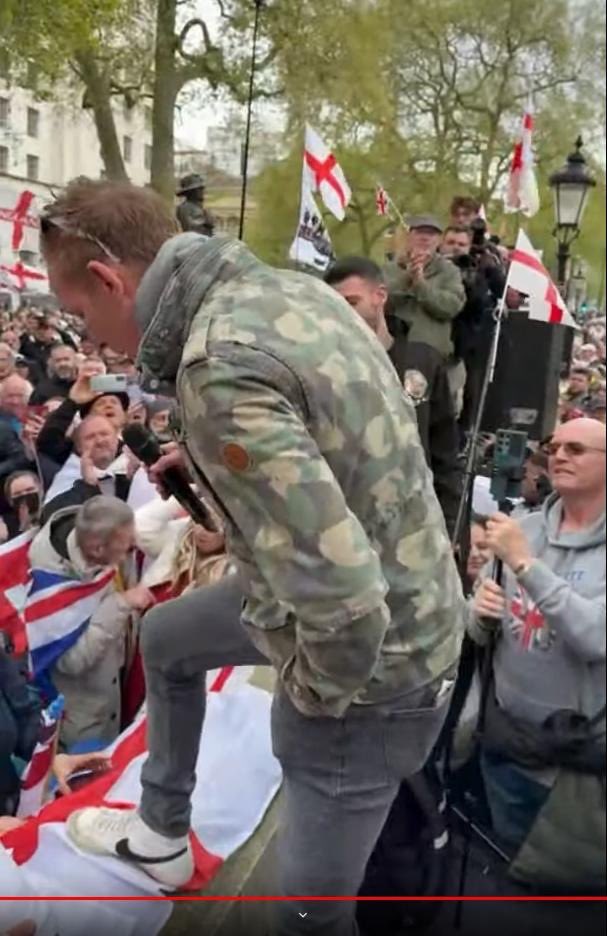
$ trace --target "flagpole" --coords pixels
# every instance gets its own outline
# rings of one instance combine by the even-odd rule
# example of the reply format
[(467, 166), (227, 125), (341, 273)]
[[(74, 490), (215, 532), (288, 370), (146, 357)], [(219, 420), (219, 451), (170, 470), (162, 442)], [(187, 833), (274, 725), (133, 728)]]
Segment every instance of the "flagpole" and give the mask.
[(492, 341), (475, 419), (470, 439), (464, 474), (464, 483), (459, 505), (452, 538), (452, 545), (457, 546), (460, 540), (461, 535), (475, 473), (474, 469), (477, 457), (479, 439), (489, 388), (494, 379), (500, 338), (506, 308), (505, 301), (509, 284), (507, 277), (503, 292), (494, 312), (495, 323), (492, 337)]
[(238, 237), (242, 241), (244, 234), (248, 176), (248, 170), (252, 113), (258, 37), (259, 31), (261, 9), (265, 0), (255, 0), (255, 14), (253, 31), (247, 107), (247, 112), (241, 172), (242, 178), (241, 199)]

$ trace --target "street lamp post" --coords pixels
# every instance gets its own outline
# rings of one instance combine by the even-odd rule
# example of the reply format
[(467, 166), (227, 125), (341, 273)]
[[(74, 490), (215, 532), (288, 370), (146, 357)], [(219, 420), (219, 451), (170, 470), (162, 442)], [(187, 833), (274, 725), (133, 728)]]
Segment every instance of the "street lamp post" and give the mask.
[(266, 0), (254, 0), (255, 10), (252, 41), (251, 58), (247, 104), (247, 113), (244, 143), (242, 153), (242, 165), (241, 170), (242, 176), (241, 199), (239, 225), (239, 239), (242, 240), (244, 235), (247, 189), (251, 126), (257, 51), (261, 10)]
[(590, 189), (597, 184), (586, 169), (586, 161), (581, 151), (583, 144), (582, 138), (578, 137), (575, 144), (575, 150), (568, 156), (565, 164), (561, 169), (550, 176), (549, 183), (553, 191), (556, 225), (553, 233), (557, 241), (557, 278), (565, 300), (567, 299), (568, 275), (571, 245), (579, 235), (580, 228)]

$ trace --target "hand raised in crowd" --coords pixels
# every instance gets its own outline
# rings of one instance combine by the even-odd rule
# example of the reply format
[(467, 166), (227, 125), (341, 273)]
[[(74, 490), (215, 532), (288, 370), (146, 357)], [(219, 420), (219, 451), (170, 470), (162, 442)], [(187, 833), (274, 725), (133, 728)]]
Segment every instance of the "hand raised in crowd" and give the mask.
[(92, 452), (91, 448), (88, 448), (82, 452), (80, 460), (81, 476), (85, 483), (92, 486), (98, 486), (99, 482), (98, 473), (92, 457)]
[(424, 269), (428, 258), (426, 254), (416, 253), (412, 253), (409, 258), (409, 267), (408, 267), (411, 279), (414, 282), (421, 282), (425, 277)]
[(105, 373), (105, 365), (100, 361), (92, 360), (88, 360), (83, 362), (78, 372), (77, 379), (70, 389), (69, 394), (69, 398), (79, 406), (89, 403), (97, 397), (99, 393), (91, 389), (90, 382), (91, 378)]
[(479, 585), (475, 593), (473, 601), (473, 608), (476, 615), (481, 618), (487, 617), (499, 620), (504, 616), (506, 608), (505, 594), (503, 588), (491, 579), (484, 579)]
[(486, 540), (487, 548), (513, 570), (525, 563), (530, 562), (533, 557), (528, 541), (519, 523), (505, 514), (498, 512), (490, 517), (486, 527)]
[(45, 423), (45, 417), (38, 415), (32, 414), (28, 416), (22, 431), (22, 435), (24, 442), (35, 443)]
[(87, 771), (97, 773), (106, 772), (111, 766), (111, 755), (99, 753), (69, 755), (65, 754), (56, 754), (53, 763), (53, 770), (59, 789), (65, 796), (71, 792), (69, 778), (78, 772)]
[(123, 596), (131, 608), (136, 611), (143, 612), (153, 605), (155, 601), (154, 597), (149, 589), (143, 585), (139, 584), (124, 592)]

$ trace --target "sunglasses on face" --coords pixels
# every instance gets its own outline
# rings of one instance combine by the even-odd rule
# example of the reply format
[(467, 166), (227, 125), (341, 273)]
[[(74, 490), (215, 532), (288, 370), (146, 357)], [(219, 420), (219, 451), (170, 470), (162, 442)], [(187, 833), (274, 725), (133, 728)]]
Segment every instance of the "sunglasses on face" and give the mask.
[(549, 456), (553, 457), (562, 449), (565, 455), (569, 457), (579, 457), (589, 452), (594, 452), (605, 453), (605, 449), (596, 447), (588, 446), (579, 442), (571, 441), (569, 442), (551, 442), (544, 445), (544, 450)]
[(42, 210), (40, 217), (40, 226), (43, 236), (55, 228), (68, 235), (80, 239), (85, 240), (96, 245), (111, 262), (117, 263), (121, 262), (117, 256), (100, 240), (95, 236), (83, 231), (76, 226), (71, 225), (70, 220), (58, 215), (51, 215), (52, 205)]

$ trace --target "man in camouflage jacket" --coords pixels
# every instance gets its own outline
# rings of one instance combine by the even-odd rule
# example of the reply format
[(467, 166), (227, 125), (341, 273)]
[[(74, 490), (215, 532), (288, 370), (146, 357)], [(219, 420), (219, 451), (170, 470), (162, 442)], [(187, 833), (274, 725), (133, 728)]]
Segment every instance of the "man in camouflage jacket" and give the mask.
[[(189, 805), (204, 705), (200, 671), (214, 665), (271, 661), (279, 675), (272, 720), (273, 749), (282, 766), (286, 813), (281, 834), (280, 884), (285, 895), (356, 894), (372, 850), (402, 779), (422, 769), (441, 727), (457, 664), (463, 625), (462, 595), (444, 524), (417, 432), (415, 415), (384, 352), (339, 296), (324, 284), (304, 274), (277, 271), (261, 263), (240, 243), (185, 234), (166, 242), (139, 283), (135, 306), (127, 299), (134, 268), (123, 255), (118, 266), (107, 258), (94, 267), (115, 294), (118, 315), (131, 316), (120, 330), (125, 345), (140, 331), (139, 363), (146, 387), (155, 392), (176, 391), (181, 417), (181, 447), (193, 477), (224, 519), (229, 551), (238, 561), (241, 579), (193, 593), (149, 614), (142, 629), (148, 693), (149, 758), (142, 772), (143, 797), (139, 812), (121, 818), (115, 810), (82, 810), (70, 819), (70, 835), (80, 846), (129, 857), (166, 885), (180, 886), (187, 877)], [(295, 899), (278, 904), (277, 934), (351, 934), (355, 931), (353, 903), (303, 903)], [(108, 332), (96, 300), (82, 293), (77, 300), (88, 322)], [(67, 297), (68, 290), (57, 268), (53, 286)], [(238, 623), (239, 586), (244, 593), (243, 630)], [(106, 233), (103, 245), (115, 257), (121, 255)], [(51, 242), (44, 249), (51, 270), (55, 265)], [(114, 190), (105, 182), (105, 198)]]

